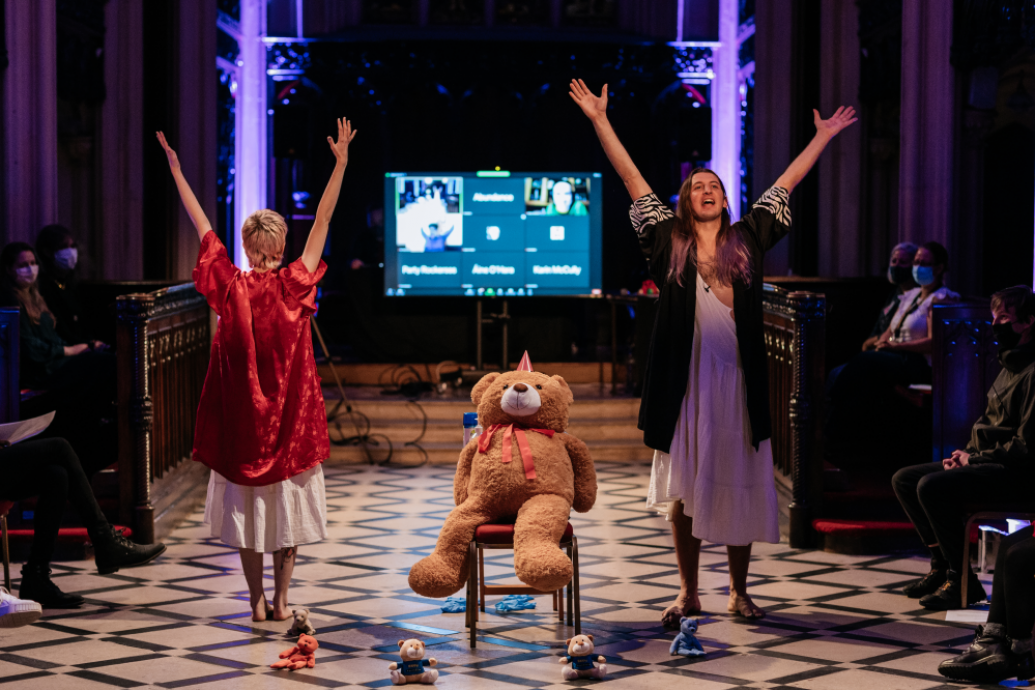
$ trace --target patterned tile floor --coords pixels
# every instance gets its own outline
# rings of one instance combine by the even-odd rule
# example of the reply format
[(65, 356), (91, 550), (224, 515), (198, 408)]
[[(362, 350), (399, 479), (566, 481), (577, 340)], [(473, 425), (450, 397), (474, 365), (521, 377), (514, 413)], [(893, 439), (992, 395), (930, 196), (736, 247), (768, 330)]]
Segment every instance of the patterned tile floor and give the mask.
[[(723, 547), (707, 546), (702, 556), (702, 597), (706, 610), (699, 633), (708, 656), (693, 660), (668, 655), (671, 634), (659, 626), (660, 613), (677, 592), (678, 578), (666, 522), (643, 511), (649, 466), (598, 462), (601, 491), (594, 511), (572, 519), (580, 539), (583, 629), (593, 633), (611, 671), (606, 681), (563, 682), (556, 657), (571, 631), (555, 622), (548, 597), (539, 597), (536, 610), (499, 615), (483, 614), (478, 650), (468, 649), (463, 614), (442, 614), (439, 601), (417, 597), (405, 583), (409, 566), (432, 548), (442, 519), (452, 507), (451, 467), (405, 469), (339, 465), (326, 467), (330, 538), (324, 543), (301, 548), (291, 600), (311, 607), (321, 647), (316, 668), (291, 673), (267, 668), (292, 643), (283, 636), (289, 623), (252, 623), (246, 612), (247, 596), (236, 553), (211, 540), (198, 512), (170, 537), (168, 554), (151, 566), (99, 577), (88, 562), (56, 563), (56, 578), (63, 590), (83, 593), (89, 604), (78, 611), (49, 611), (32, 627), (0, 632), (0, 689), (174, 688), (385, 687), (398, 638), (421, 637), (440, 664), (439, 688), (497, 690), (595, 685), (611, 690), (761, 688), (920, 690), (947, 687), (935, 670), (938, 662), (970, 642), (972, 625), (944, 622), (944, 614), (930, 614), (894, 591), (926, 568), (922, 559), (897, 556), (857, 557), (791, 549), (784, 544), (756, 546), (751, 581), (755, 599), (770, 611), (764, 623), (749, 623), (725, 614), (728, 574)], [(485, 575), (500, 582), (512, 579), (509, 552), (491, 552)]]

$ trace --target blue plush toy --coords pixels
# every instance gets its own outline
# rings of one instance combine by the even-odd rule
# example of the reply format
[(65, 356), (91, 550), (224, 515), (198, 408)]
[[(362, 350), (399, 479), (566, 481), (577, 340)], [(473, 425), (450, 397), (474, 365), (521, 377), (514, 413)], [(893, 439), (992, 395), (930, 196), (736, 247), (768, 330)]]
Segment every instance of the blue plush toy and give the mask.
[(698, 620), (686, 617), (682, 617), (680, 621), (680, 631), (671, 643), (670, 650), (670, 655), (697, 656), (705, 655), (705, 653), (701, 645), (694, 635), (698, 627)]

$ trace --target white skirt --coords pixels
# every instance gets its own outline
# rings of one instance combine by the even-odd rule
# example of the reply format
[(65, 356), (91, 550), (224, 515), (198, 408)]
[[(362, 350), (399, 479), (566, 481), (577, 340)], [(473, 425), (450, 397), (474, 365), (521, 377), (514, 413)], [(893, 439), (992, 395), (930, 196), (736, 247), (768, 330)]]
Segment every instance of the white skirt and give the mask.
[(683, 514), (693, 518), (693, 536), (713, 543), (744, 546), (756, 541), (779, 543), (778, 505), (770, 440), (761, 441), (757, 450), (751, 445), (752, 436), (746, 402), (746, 384), (740, 361), (735, 325), (729, 311), (697, 276), (695, 327), (687, 389), (670, 448), (671, 454), (655, 451), (647, 500), (647, 507), (673, 520), (681, 504)]
[(211, 472), (208, 486), (204, 521), (212, 527), (211, 535), (229, 546), (250, 549), (260, 552), (274, 552), (284, 548), (322, 541), (327, 537), (326, 501), (323, 470), (320, 464), (303, 473), (278, 483), (260, 487), (253, 487), (234, 484), (215, 471)]

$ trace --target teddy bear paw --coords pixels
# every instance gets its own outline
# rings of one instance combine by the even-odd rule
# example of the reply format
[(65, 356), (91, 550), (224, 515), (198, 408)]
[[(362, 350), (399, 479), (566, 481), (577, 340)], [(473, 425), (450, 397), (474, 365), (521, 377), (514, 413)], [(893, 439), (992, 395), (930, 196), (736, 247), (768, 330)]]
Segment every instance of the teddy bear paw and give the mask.
[(466, 582), (467, 576), (466, 570), (462, 566), (458, 568), (452, 567), (442, 558), (438, 554), (434, 553), (415, 564), (411, 569), (408, 580), (411, 589), (419, 595), (431, 598), (439, 598), (446, 597), (455, 593), (462, 589)]
[(573, 573), (572, 563), (563, 552), (555, 548), (550, 551), (544, 552), (538, 552), (531, 557), (515, 558), (515, 571), (519, 580), (541, 591), (548, 592), (558, 590), (565, 586), (571, 581)]

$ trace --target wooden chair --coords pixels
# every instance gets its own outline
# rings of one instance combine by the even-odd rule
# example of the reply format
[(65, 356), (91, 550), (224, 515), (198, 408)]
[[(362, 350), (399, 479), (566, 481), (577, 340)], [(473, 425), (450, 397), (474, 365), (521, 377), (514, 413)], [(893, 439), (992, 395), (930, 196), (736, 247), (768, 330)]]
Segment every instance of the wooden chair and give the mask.
[[(478, 611), (485, 612), (486, 595), (535, 594), (550, 594), (553, 598), (554, 609), (558, 612), (559, 622), (564, 622), (563, 590), (548, 592), (538, 590), (528, 585), (490, 585), (485, 583), (484, 572), (484, 549), (513, 549), (514, 533), (514, 524), (506, 524), (488, 524), (479, 526), (469, 546), (469, 565), (470, 569), (466, 594), (466, 623), (470, 631), (470, 648), (476, 648)], [(579, 572), (577, 539), (569, 522), (558, 545), (566, 549), (573, 566), (573, 578), (567, 587), (567, 623), (574, 626), (576, 635), (581, 634), (581, 617), (579, 591)]]
[(963, 555), (961, 572), (961, 599), (963, 608), (967, 608), (970, 565), (970, 535), (974, 524), (981, 521), (1005, 520), (1009, 519), (1024, 520), (1035, 522), (1035, 504), (1001, 505), (972, 505), (967, 507), (966, 512), (969, 516), (967, 520), (964, 535)]
[(5, 589), (9, 592), (11, 591), (10, 572), (10, 555), (8, 539), (7, 519), (7, 515), (14, 503), (10, 501), (0, 500), (0, 551), (2, 556), (3, 570), (3, 580)]

